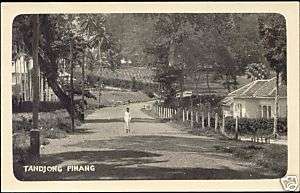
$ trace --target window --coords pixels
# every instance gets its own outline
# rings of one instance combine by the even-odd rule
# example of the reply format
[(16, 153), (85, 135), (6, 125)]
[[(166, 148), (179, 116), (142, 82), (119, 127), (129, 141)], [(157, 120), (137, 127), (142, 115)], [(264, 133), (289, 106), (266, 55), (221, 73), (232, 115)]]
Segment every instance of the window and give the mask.
[(262, 118), (267, 118), (267, 106), (263, 106), (262, 111)]
[(271, 118), (272, 117), (271, 110), (271, 106), (268, 106), (268, 118)]
[(236, 108), (235, 109), (237, 113), (236, 113), (238, 117), (242, 117), (242, 104), (238, 103), (237, 105), (236, 103)]
[(262, 112), (262, 118), (268, 118), (268, 119), (272, 117), (272, 112), (271, 114), (272, 110), (271, 112), (271, 106), (263, 105), (261, 110)]

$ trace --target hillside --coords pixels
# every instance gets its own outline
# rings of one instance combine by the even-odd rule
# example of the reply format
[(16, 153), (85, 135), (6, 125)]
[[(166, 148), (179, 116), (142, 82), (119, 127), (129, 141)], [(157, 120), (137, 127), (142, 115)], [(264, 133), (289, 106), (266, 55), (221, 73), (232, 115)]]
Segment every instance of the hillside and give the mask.
[[(131, 81), (134, 76), (136, 81), (146, 83), (154, 83), (153, 80), (155, 73), (153, 69), (145, 67), (133, 67), (127, 66), (119, 68), (114, 71), (108, 68), (103, 68), (102, 70), (92, 71), (87, 70), (85, 74), (92, 74), (101, 77), (105, 79), (115, 79), (122, 80)], [(221, 80), (214, 80), (212, 75), (209, 75), (209, 89), (208, 87), (206, 78), (206, 74), (202, 74), (204, 75), (199, 77), (198, 83), (194, 80), (188, 77), (185, 79), (184, 86), (185, 90), (190, 91), (197, 89), (199, 93), (207, 94), (210, 93), (220, 95), (224, 95), (228, 94), (228, 90), (224, 87)], [(243, 76), (239, 76), (241, 77), (237, 77), (238, 84), (237, 86), (238, 88), (252, 81)], [(77, 69), (77, 73), (81, 73), (80, 69)], [(111, 86), (113, 85), (108, 85)]]

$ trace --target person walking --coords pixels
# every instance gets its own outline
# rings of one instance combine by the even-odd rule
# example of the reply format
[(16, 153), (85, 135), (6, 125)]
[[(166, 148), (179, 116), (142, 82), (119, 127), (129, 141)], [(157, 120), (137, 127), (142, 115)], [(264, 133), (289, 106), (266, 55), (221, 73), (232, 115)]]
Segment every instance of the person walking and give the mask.
[(126, 133), (130, 133), (130, 125), (129, 125), (131, 120), (131, 116), (129, 110), (129, 108), (126, 108), (126, 110), (124, 116), (125, 125)]

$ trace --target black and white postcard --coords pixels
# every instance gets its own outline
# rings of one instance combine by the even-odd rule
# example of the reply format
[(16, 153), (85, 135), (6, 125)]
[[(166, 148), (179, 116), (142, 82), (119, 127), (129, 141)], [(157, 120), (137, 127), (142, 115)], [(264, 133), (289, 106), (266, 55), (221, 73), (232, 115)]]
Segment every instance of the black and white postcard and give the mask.
[(224, 3), (143, 3), (55, 3), (49, 4), (9, 3), (1, 4), (1, 56), (1, 137), (2, 141), (1, 160), (4, 164), (1, 180), (7, 190), (95, 190), (99, 191), (116, 190), (162, 190), (176, 191), (197, 190), (278, 190), (295, 191), (299, 189), (299, 6), (296, 2), (284, 3)]

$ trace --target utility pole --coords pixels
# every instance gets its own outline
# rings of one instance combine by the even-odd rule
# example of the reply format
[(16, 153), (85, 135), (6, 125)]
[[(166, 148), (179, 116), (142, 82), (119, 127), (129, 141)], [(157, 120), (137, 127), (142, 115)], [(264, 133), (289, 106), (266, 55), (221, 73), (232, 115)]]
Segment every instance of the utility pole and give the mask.
[(85, 84), (85, 71), (86, 55), (86, 49), (84, 49), (83, 59), (82, 68), (82, 102), (81, 117), (81, 121), (84, 121), (84, 117), (85, 105), (84, 100)]
[(273, 130), (273, 134), (275, 138), (277, 138), (277, 134), (278, 130), (277, 132), (278, 118), (278, 98), (279, 98), (278, 94), (279, 80), (280, 76), (278, 72), (276, 74), (276, 81), (275, 94), (274, 103), (275, 101), (274, 107), (275, 105), (274, 115)]
[(101, 72), (99, 76), (100, 76), (98, 83), (99, 85), (98, 98), (99, 106), (97, 107), (101, 108), (101, 96), (102, 84), (100, 80), (102, 73), (102, 66), (101, 62), (102, 64), (101, 51), (101, 46), (103, 41), (103, 37), (102, 37), (98, 45), (99, 59), (99, 69), (101, 69)]
[(101, 97), (102, 93), (103, 85), (102, 81), (99, 80), (98, 85), (98, 107), (101, 108)]
[(33, 16), (32, 14), (33, 26), (33, 46), (32, 44), (33, 52), (33, 69), (32, 78), (33, 98), (32, 120), (33, 126), (32, 124), (32, 129), (30, 132), (30, 147), (31, 153), (33, 157), (39, 157), (40, 153), (40, 139), (38, 127), (38, 123), (39, 105), (39, 70), (38, 57), (39, 37), (39, 16), (38, 14), (34, 14)]
[(71, 117), (71, 127), (73, 134), (75, 129), (74, 126), (74, 89), (73, 78), (74, 64), (72, 60), (73, 57), (72, 52), (72, 44), (70, 40), (70, 60), (69, 60), (71, 64), (70, 82), (71, 88), (70, 94), (71, 96), (71, 112), (72, 110)]

